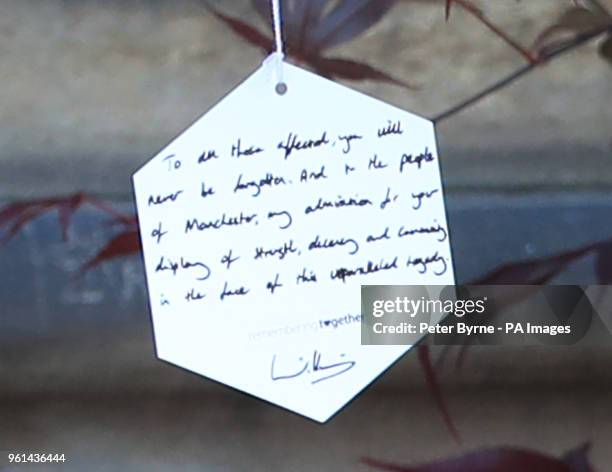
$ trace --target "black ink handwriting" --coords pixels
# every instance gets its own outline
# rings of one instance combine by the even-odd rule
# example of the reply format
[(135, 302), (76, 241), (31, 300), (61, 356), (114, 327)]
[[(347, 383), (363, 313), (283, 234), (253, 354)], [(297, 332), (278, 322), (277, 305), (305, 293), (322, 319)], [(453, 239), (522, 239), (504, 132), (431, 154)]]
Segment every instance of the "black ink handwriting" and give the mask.
[(351, 149), (351, 142), (354, 140), (359, 140), (363, 139), (363, 136), (352, 134), (353, 135), (338, 136), (338, 139), (345, 142), (345, 146), (342, 152), (345, 154), (349, 153)]
[(296, 284), (307, 283), (317, 282), (317, 278), (316, 274), (312, 270), (307, 273), (307, 269), (305, 268), (304, 268), (301, 274), (298, 275), (296, 279)]
[(417, 210), (421, 208), (424, 197), (425, 198), (429, 199), (430, 198), (436, 193), (440, 190), (437, 189), (433, 189), (435, 190), (420, 192), (416, 194), (412, 192), (412, 197), (417, 200), (417, 201), (416, 205), (413, 205), (413, 209)]
[(179, 262), (174, 262), (170, 259), (162, 256), (155, 270), (157, 272), (171, 271), (175, 276), (179, 269), (183, 269), (200, 268), (204, 270), (204, 275), (196, 279), (202, 281), (209, 279), (211, 272), (209, 267), (205, 264), (201, 262), (190, 262), (181, 257)]
[(263, 149), (259, 147), (251, 146), (248, 148), (243, 150), (241, 147), (241, 141), (239, 138), (237, 142), (233, 147), (232, 145), (231, 156), (239, 158), (243, 156), (247, 156), (248, 157), (263, 152)]
[(282, 185), (286, 185), (286, 181), (283, 177), (275, 176), (271, 173), (266, 173), (266, 176), (263, 178), (253, 180), (245, 182), (242, 181), (243, 174), (239, 174), (238, 180), (234, 189), (234, 193), (236, 193), (240, 190), (245, 190), (251, 188), (253, 189), (252, 197), (256, 197), (260, 195), (262, 187), (272, 187)]
[(242, 286), (236, 289), (230, 289), (227, 282), (225, 282), (223, 290), (220, 296), (221, 302), (222, 300), (223, 302), (226, 297), (238, 296), (243, 296), (249, 293), (249, 290)]
[(370, 243), (372, 242), (376, 242), (382, 240), (386, 240), (390, 239), (389, 232), (389, 227), (386, 227), (383, 233), (382, 234), (378, 236), (368, 235), (366, 239), (366, 242)]
[(447, 230), (438, 223), (433, 221), (438, 224), (427, 227), (421, 227), (410, 229), (405, 229), (403, 225), (398, 232), (398, 237), (400, 238), (417, 234), (431, 234), (440, 233), (440, 237), (437, 239), (440, 243), (446, 240), (448, 235)]
[(407, 264), (408, 267), (412, 266), (419, 267), (418, 271), (422, 274), (426, 273), (429, 265), (431, 264), (440, 263), (442, 267), (439, 271), (434, 271), (434, 275), (438, 276), (442, 275), (446, 272), (447, 268), (447, 264), (446, 259), (440, 256), (437, 251), (431, 256), (425, 257), (408, 257)]
[(256, 222), (257, 213), (251, 214), (245, 214), (242, 212), (237, 216), (228, 216), (224, 213), (221, 218), (218, 219), (201, 222), (196, 218), (189, 220), (187, 220), (185, 228), (185, 233), (188, 233), (193, 230), (203, 231), (207, 229), (219, 229), (225, 226), (238, 226), (253, 223), (251, 222)]
[(285, 142), (280, 142), (277, 147), (284, 150), (284, 157), (285, 161), (294, 151), (299, 151), (307, 149), (315, 148), (329, 144), (329, 141), (327, 136), (327, 132), (323, 132), (322, 136), (318, 139), (309, 139), (304, 141), (300, 140), (297, 134), (289, 133), (289, 134)]
[[(307, 372), (311, 374), (327, 374), (311, 380), (311, 384), (315, 384), (338, 376), (352, 369), (357, 363), (351, 360), (341, 360), (337, 362), (326, 364), (322, 363), (322, 355), (319, 351), (315, 350), (313, 354), (312, 361), (305, 362), (304, 365), (294, 372), (286, 374), (276, 374), (276, 362), (277, 354), (273, 355), (270, 374), (272, 381), (295, 379)], [(303, 357), (299, 357), (299, 363), (304, 362)], [(338, 357), (344, 358), (346, 354), (342, 354)]]
[(400, 162), (400, 173), (402, 173), (405, 165), (408, 164), (416, 164), (420, 170), (423, 162), (427, 163), (428, 162), (433, 162), (434, 158), (431, 152), (426, 148), (424, 153), (414, 156), (412, 154), (406, 155), (408, 154), (403, 154)]
[(368, 261), (366, 265), (356, 267), (351, 269), (342, 267), (331, 271), (331, 280), (341, 280), (344, 284), (347, 278), (362, 275), (367, 275), (381, 271), (393, 270), (398, 268), (397, 263), (397, 256), (390, 263), (382, 259), (379, 263), (375, 263)]
[(279, 274), (277, 273), (274, 281), (272, 282), (268, 282), (266, 285), (266, 289), (270, 290), (270, 294), (274, 294), (275, 290), (283, 286), (279, 281)]
[(401, 128), (401, 121), (392, 122), (389, 119), (387, 126), (383, 127), (378, 130), (378, 137), (384, 137), (390, 135), (399, 135), (403, 134), (403, 130)]
[(181, 190), (180, 190), (165, 196), (156, 195), (155, 198), (153, 195), (149, 196), (148, 202), (148, 206), (155, 205), (160, 205), (168, 201), (174, 202), (183, 191)]
[(359, 250), (359, 245), (355, 239), (349, 238), (328, 239), (326, 238), (321, 240), (320, 236), (318, 234), (313, 241), (309, 244), (308, 248), (310, 251), (316, 249), (327, 249), (336, 247), (341, 246), (352, 245), (353, 249), (348, 254), (352, 255), (356, 254)]
[(307, 171), (307, 169), (303, 169), (301, 172), (300, 178), (300, 182), (308, 182), (311, 180), (327, 179), (328, 177), (325, 172), (325, 166), (323, 165), (320, 170), (320, 171), (315, 172), (311, 171)]
[(171, 154), (163, 159), (163, 162), (168, 162), (168, 171), (177, 170), (181, 167), (181, 161), (177, 159), (175, 159), (175, 154)]
[(204, 299), (206, 295), (199, 292), (196, 292), (195, 289), (191, 289), (184, 298), (188, 301), (186, 302), (196, 301)]
[(219, 157), (216, 152), (215, 150), (208, 150), (210, 151), (205, 151), (199, 156), (198, 160), (198, 164), (204, 163), (212, 159), (218, 159)]
[(153, 230), (151, 234), (152, 237), (157, 239), (156, 240), (157, 244), (159, 244), (163, 236), (167, 234), (167, 231), (163, 231), (161, 222), (159, 222), (158, 227)]
[(298, 249), (294, 247), (294, 243), (292, 239), (288, 242), (284, 242), (282, 246), (270, 249), (265, 249), (260, 246), (255, 249), (255, 253), (254, 260), (264, 259), (270, 257), (278, 257), (279, 260), (283, 260), (288, 254), (298, 253)]
[(277, 218), (275, 217), (283, 216), (287, 218), (288, 220), (286, 224), (278, 227), (283, 230), (289, 228), (292, 224), (292, 218), (291, 214), (287, 211), (279, 211), (277, 212), (269, 212), (268, 215), (268, 219)]
[(201, 196), (202, 198), (206, 198), (208, 196), (214, 195), (215, 193), (213, 187), (206, 188), (204, 182), (202, 182), (201, 187)]
[(369, 206), (373, 203), (368, 199), (362, 198), (350, 198), (346, 199), (340, 196), (335, 200), (325, 200), (319, 197), (317, 204), (313, 206), (308, 205), (305, 210), (305, 214), (309, 214), (329, 208), (357, 207)]
[(392, 199), (391, 196), (391, 192), (390, 188), (388, 188), (384, 199), (380, 204), (381, 211), (385, 209), (389, 203), (394, 202), (398, 199), (399, 195), (394, 195)]
[(383, 169), (389, 166), (386, 164), (378, 159), (378, 155), (375, 154), (374, 157), (369, 160), (368, 166), (368, 170), (375, 169)]
[(233, 250), (230, 249), (228, 253), (221, 257), (221, 263), (226, 265), (226, 268), (229, 269), (231, 265), (232, 264), (237, 261), (240, 257), (239, 256), (233, 257)]

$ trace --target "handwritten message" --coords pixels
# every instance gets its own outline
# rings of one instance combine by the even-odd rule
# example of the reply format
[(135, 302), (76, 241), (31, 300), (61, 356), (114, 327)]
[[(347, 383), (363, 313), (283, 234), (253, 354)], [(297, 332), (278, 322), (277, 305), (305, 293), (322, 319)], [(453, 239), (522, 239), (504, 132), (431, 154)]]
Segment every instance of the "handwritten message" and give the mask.
[[(328, 81), (287, 64), (288, 94), (279, 97), (271, 85), (270, 71), (264, 66), (135, 174), (134, 181), (157, 349), (160, 357), (268, 399), (307, 388), (353, 378), (333, 387), (341, 392), (333, 406), (315, 407), (279, 400), (271, 400), (317, 419), (328, 417), (402, 352), (395, 347), (384, 347), (360, 368), (368, 347), (359, 345), (360, 284), (453, 284), (453, 272), (434, 130), (428, 121)], [(235, 363), (236, 354), (249, 351), (248, 359)], [(266, 382), (263, 395), (250, 384)], [(227, 369), (238, 371), (232, 379)], [(313, 407), (318, 413), (304, 413)]]

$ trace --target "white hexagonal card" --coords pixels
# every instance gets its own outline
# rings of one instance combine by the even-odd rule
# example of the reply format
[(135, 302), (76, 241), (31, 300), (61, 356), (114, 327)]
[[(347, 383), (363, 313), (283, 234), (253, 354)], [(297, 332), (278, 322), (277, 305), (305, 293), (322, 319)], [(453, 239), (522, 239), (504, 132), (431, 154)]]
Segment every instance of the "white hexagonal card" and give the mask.
[[(433, 123), (289, 64), (282, 66), (288, 91), (282, 96), (275, 91), (276, 69), (269, 61), (139, 170), (133, 176), (157, 355), (163, 360), (324, 423), (411, 347), (407, 346), (368, 346), (360, 344), (360, 285), (453, 285), (454, 279)], [(442, 228), (436, 234), (421, 228)]]

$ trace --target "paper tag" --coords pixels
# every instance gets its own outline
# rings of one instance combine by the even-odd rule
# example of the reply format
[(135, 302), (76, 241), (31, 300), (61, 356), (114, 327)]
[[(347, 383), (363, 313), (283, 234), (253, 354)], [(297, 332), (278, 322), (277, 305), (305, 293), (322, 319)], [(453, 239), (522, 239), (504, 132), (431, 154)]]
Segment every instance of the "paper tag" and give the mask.
[(264, 65), (136, 173), (134, 182), (157, 354), (162, 359), (318, 421), (326, 421), (411, 347), (360, 345), (360, 285), (454, 284), (451, 256), (433, 123), (420, 117), (384, 103), (289, 64), (284, 64), (284, 78), (289, 90), (282, 96), (275, 91), (275, 66)]

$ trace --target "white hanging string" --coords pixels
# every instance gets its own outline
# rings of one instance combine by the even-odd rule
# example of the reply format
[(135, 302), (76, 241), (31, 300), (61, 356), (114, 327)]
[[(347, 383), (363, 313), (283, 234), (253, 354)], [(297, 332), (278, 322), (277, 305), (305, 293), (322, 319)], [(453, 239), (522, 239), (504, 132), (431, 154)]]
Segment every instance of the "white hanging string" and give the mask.
[(276, 53), (283, 57), (284, 57), (284, 47), (282, 35), (282, 26), (281, 13), (280, 0), (271, 0), (272, 6), (272, 11), (274, 32), (276, 47)]
[(280, 0), (271, 0), (273, 23), (275, 42), (275, 51), (271, 56), (276, 63), (277, 75), (277, 92), (278, 90), (278, 86), (282, 84), (284, 87), (283, 70), (284, 48), (282, 33), (282, 15), (280, 3)]

